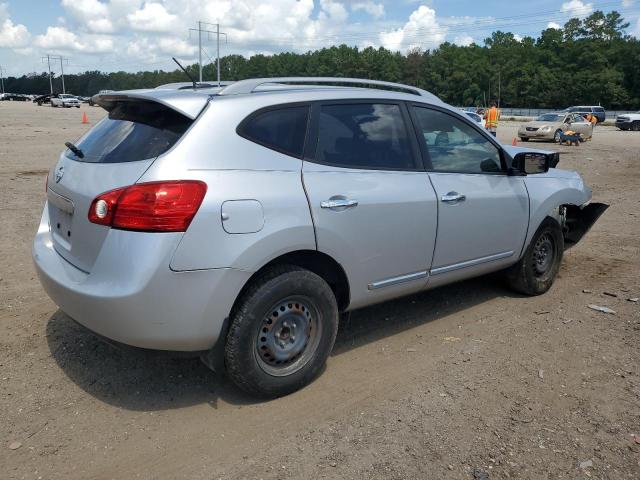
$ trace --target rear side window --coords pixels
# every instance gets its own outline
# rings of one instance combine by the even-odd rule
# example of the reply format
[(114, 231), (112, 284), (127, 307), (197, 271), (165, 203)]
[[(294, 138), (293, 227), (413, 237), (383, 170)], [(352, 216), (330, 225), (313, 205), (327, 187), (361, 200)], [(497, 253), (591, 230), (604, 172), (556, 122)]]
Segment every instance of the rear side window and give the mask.
[(368, 169), (415, 169), (415, 164), (406, 127), (399, 104), (373, 104), (359, 103), (346, 105), (323, 105), (320, 112), (319, 123), (318, 142), (316, 156), (317, 161), (341, 167)]
[(603, 107), (594, 107), (593, 111), (596, 112), (603, 112), (605, 111)]
[(308, 106), (291, 106), (263, 111), (252, 115), (239, 126), (238, 133), (249, 140), (274, 150), (300, 158), (302, 156), (307, 127), (308, 111)]
[(192, 123), (191, 119), (169, 108), (155, 102), (137, 101), (121, 101), (108, 105), (108, 116), (102, 120), (80, 140), (76, 146), (81, 150), (84, 156), (81, 158), (68, 149), (66, 156), (78, 161), (92, 163), (123, 163), (154, 158), (168, 151), (182, 136)]

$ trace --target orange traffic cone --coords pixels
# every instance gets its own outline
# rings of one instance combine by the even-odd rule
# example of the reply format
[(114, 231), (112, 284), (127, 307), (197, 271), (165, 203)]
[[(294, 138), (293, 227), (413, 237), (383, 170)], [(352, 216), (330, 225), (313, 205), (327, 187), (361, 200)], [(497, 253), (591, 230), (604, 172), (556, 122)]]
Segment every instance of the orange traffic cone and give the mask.
[(516, 137), (514, 137), (512, 142), (512, 146), (517, 146), (517, 142)]
[(86, 112), (83, 112), (82, 120), (82, 124), (87, 124), (89, 123), (88, 120)]

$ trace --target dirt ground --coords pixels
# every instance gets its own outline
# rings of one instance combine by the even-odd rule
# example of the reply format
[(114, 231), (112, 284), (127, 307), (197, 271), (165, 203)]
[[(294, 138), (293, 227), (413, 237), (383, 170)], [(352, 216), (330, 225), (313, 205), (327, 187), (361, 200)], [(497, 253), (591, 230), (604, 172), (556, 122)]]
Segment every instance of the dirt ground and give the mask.
[[(323, 374), (305, 390), (271, 402), (254, 402), (196, 360), (113, 349), (77, 326), (48, 299), (39, 284), (30, 258), (31, 244), (43, 206), (46, 170), (55, 162), (66, 140), (74, 140), (90, 126), (80, 123), (84, 111), (93, 125), (103, 114), (98, 107), (65, 110), (14, 102), (0, 103), (0, 479), (176, 479), (289, 478), (382, 479), (561, 478), (640, 479), (640, 304), (627, 300), (640, 296), (640, 134), (599, 126), (593, 141), (578, 147), (561, 147), (561, 168), (578, 170), (594, 191), (594, 199), (612, 205), (584, 240), (566, 254), (560, 275), (550, 293), (531, 299), (511, 293), (496, 276), (472, 280), (356, 312), (340, 329), (335, 349)], [(498, 138), (510, 144), (517, 124), (502, 123)], [(618, 312), (612, 316), (588, 309), (589, 303), (609, 307)]]

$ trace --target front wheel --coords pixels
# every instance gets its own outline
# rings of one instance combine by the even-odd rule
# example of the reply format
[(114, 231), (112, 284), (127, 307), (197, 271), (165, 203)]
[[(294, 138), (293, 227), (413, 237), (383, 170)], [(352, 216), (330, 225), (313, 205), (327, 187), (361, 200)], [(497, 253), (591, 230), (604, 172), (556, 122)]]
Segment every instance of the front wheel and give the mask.
[(640, 131), (640, 121), (634, 121), (631, 128), (634, 131)]
[(528, 142), (530, 139), (527, 137), (521, 137), (519, 138), (521, 142)]
[(245, 392), (258, 397), (273, 398), (291, 393), (309, 384), (319, 373), (333, 348), (338, 326), (338, 309), (336, 299), (329, 285), (318, 275), (296, 266), (279, 266), (267, 271), (252, 284), (239, 300), (231, 315), (224, 355), (227, 373), (232, 381)]
[(507, 279), (511, 288), (523, 294), (533, 296), (545, 293), (552, 285), (560, 267), (564, 249), (564, 240), (560, 226), (557, 221), (547, 217), (542, 223), (534, 235), (524, 255), (519, 262), (507, 271)]
[(560, 143), (562, 131), (561, 130), (557, 130), (554, 135), (553, 141), (556, 143)]

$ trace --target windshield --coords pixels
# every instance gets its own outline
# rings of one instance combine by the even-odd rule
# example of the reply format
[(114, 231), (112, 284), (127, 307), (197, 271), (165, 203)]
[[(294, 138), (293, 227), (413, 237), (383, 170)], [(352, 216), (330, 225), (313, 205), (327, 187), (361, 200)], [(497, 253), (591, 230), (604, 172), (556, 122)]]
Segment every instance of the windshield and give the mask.
[(81, 159), (70, 150), (66, 151), (66, 156), (74, 160), (91, 163), (120, 163), (143, 160), (154, 158), (168, 151), (182, 136), (191, 125), (192, 120), (169, 108), (155, 102), (141, 101), (121, 101), (110, 105), (108, 116), (102, 120), (79, 141), (76, 146), (85, 155)]
[(551, 122), (560, 122), (564, 119), (564, 115), (560, 114), (544, 114), (539, 116), (536, 120), (538, 121)]

